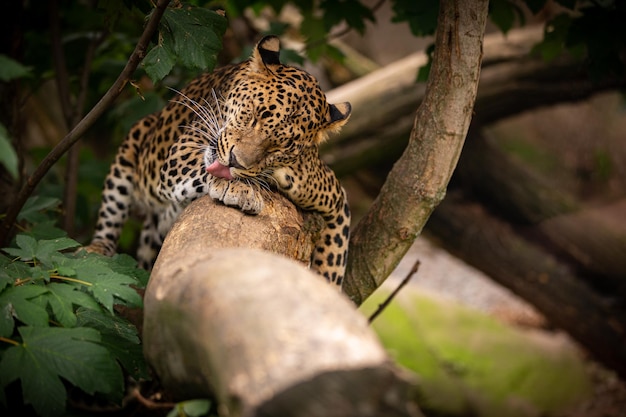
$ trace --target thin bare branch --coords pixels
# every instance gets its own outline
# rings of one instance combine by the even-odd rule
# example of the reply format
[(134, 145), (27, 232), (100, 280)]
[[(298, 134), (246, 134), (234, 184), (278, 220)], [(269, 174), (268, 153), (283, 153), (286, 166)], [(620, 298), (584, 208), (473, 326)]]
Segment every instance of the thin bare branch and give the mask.
[(44, 159), (27, 181), (20, 191), (15, 201), (10, 207), (0, 228), (0, 243), (7, 244), (10, 237), (12, 228), (19, 212), (40, 181), (49, 170), (59, 159), (93, 124), (115, 100), (129, 81), (133, 73), (144, 56), (150, 40), (156, 31), (160, 20), (171, 0), (158, 0), (155, 8), (152, 12), (144, 30), (137, 44), (126, 65), (114, 83), (100, 100), (91, 110), (63, 139)]
[(384, 310), (391, 302), (400, 291), (410, 280), (417, 272), (421, 263), (417, 260), (409, 272), (406, 276), (400, 283), (394, 291), (386, 298), (384, 302), (379, 305), (377, 309), (368, 319), (368, 323), (372, 323)]

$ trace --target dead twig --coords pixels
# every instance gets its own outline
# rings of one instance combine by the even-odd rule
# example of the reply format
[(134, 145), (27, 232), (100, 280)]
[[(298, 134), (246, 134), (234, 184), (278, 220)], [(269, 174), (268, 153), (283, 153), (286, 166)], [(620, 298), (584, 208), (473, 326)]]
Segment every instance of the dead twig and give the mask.
[(144, 407), (149, 410), (168, 409), (168, 410), (173, 409), (177, 404), (173, 402), (168, 402), (154, 401), (153, 399), (145, 397), (140, 391), (139, 387), (135, 387), (129, 392), (129, 397), (136, 400)]
[(368, 322), (371, 324), (375, 318), (383, 312), (386, 307), (390, 304), (393, 299), (399, 292), (409, 281), (417, 272), (421, 262), (417, 260), (407, 275), (400, 283), (396, 289), (391, 293), (389, 295), (385, 301), (379, 305), (376, 311), (369, 317)]

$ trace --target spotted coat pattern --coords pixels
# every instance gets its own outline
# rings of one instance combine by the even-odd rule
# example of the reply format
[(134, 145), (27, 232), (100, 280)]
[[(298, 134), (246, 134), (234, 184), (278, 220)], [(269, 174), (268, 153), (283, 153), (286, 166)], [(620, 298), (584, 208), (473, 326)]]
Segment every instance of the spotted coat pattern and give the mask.
[(302, 209), (320, 213), (326, 223), (311, 259), (311, 266), (331, 282), (341, 286), (345, 270), (350, 224), (350, 213), (345, 192), (331, 169), (320, 159), (318, 147), (327, 137), (328, 133), (339, 130), (348, 120), (351, 110), (350, 103), (329, 104), (316, 79), (303, 70), (279, 63), (279, 39), (268, 35), (257, 44), (250, 59), (240, 64), (224, 67), (195, 79), (162, 110), (146, 117), (134, 125), (121, 145), (106, 179), (95, 234), (87, 250), (111, 256), (115, 253), (121, 229), (132, 211), (143, 215), (144, 220), (137, 256), (141, 266), (150, 269), (167, 233), (186, 205), (198, 197), (206, 195), (250, 214), (258, 214), (263, 208), (263, 193), (276, 188)]

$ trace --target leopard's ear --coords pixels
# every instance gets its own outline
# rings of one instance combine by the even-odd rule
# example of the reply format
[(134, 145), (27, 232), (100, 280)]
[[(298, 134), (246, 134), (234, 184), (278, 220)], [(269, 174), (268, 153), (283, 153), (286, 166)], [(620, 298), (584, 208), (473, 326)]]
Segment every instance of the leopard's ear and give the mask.
[(346, 124), (351, 114), (352, 109), (349, 101), (337, 104), (329, 104), (329, 113), (326, 121), (319, 132), (316, 141), (319, 145), (320, 144), (327, 140), (330, 133), (336, 133), (340, 131), (342, 127)]
[(352, 109), (350, 102), (345, 102), (337, 104), (329, 104), (329, 112), (330, 120), (326, 128), (334, 132), (339, 131), (340, 128), (346, 124), (351, 114)]
[(251, 68), (257, 72), (264, 72), (268, 70), (268, 66), (280, 64), (279, 54), (280, 56), (280, 42), (278, 37), (273, 35), (269, 35), (264, 37), (259, 41), (254, 49), (251, 61)]

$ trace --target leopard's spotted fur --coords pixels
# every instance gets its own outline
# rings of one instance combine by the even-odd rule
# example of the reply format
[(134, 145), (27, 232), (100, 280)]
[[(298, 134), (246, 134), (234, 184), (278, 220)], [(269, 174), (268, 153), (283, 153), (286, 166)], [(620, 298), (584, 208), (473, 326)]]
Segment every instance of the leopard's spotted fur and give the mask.
[(313, 268), (336, 285), (341, 285), (345, 269), (349, 235), (350, 213), (345, 192), (332, 171), (319, 157), (318, 147), (330, 131), (336, 131), (347, 122), (351, 111), (350, 103), (329, 104), (316, 79), (303, 70), (281, 64), (279, 60), (279, 39), (268, 35), (258, 43), (250, 59), (239, 64), (225, 67), (201, 76), (190, 83), (166, 108), (141, 120), (133, 126), (119, 150), (106, 180), (95, 234), (88, 250), (110, 255), (115, 253), (120, 231), (133, 207), (145, 215), (138, 256), (141, 265), (150, 269), (165, 236), (188, 202), (206, 194), (230, 206), (235, 206), (250, 214), (259, 213), (263, 207), (262, 187), (275, 187), (302, 209), (320, 213), (327, 223), (310, 261)]

